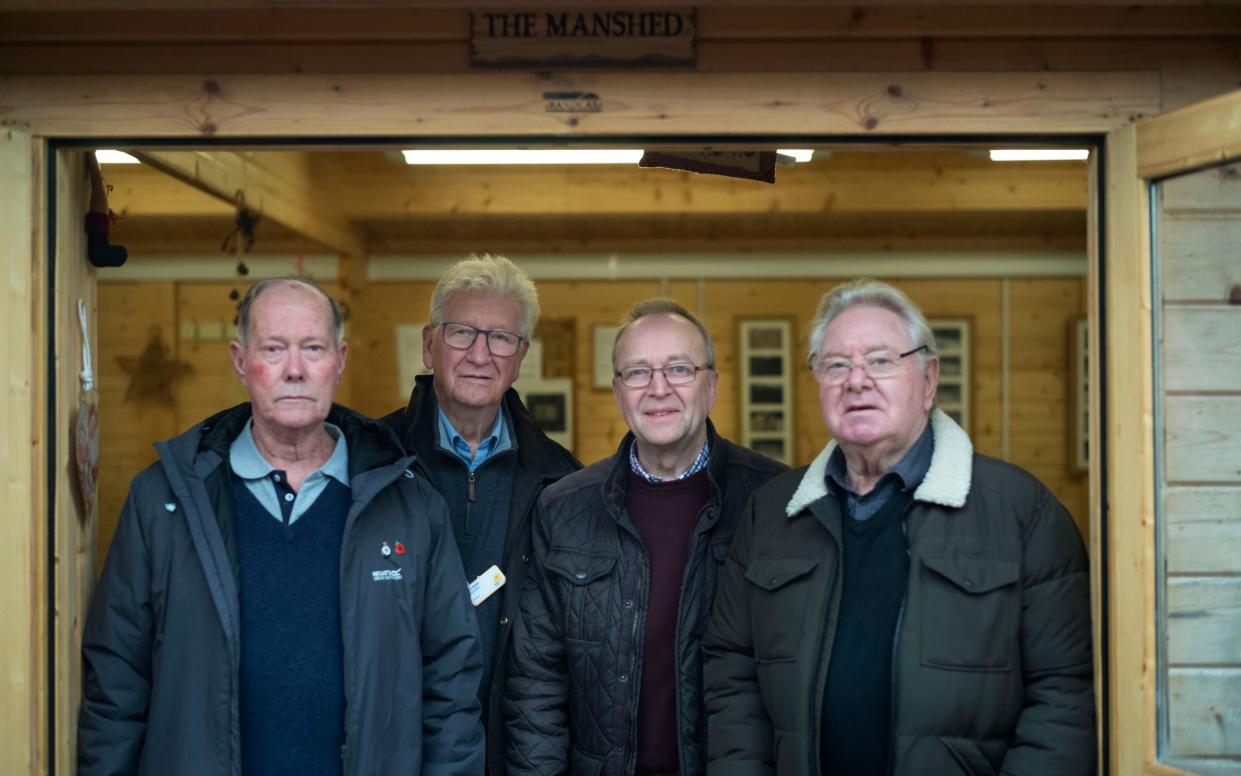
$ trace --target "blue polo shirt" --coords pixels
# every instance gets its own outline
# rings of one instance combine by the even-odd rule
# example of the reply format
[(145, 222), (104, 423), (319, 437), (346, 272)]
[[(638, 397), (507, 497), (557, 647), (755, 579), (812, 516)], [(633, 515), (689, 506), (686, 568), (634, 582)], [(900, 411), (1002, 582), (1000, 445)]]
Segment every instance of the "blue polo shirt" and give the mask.
[(450, 422), (445, 412), (437, 406), (439, 422), (438, 427), (439, 446), (457, 456), (467, 467), (469, 472), (474, 472), (493, 455), (511, 449), (511, 437), (502, 407), (497, 410), (496, 420), (488, 436), (483, 439), (472, 458), (469, 444)]
[(286, 473), (273, 467), (258, 450), (253, 438), (251, 418), (230, 446), (229, 463), (233, 473), (239, 477), (261, 506), (277, 521), (291, 525), (307, 511), (327, 487), (329, 478), (348, 488), (350, 484), (347, 447), (340, 429), (333, 424), (325, 423), (325, 429), (336, 442), (333, 452), (324, 464), (305, 478), (300, 489), (295, 493), (288, 484)]

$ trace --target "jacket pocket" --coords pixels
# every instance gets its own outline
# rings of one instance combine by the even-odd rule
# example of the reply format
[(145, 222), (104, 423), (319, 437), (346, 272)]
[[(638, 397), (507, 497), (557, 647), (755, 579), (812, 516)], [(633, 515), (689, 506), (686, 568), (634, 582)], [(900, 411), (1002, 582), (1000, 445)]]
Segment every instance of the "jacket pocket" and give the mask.
[(603, 773), (605, 762), (603, 758), (587, 754), (575, 746), (570, 748), (570, 773), (574, 776), (597, 776)]
[(566, 638), (595, 643), (603, 642), (607, 637), (609, 629), (609, 598), (618, 558), (613, 554), (564, 549), (552, 549), (547, 553), (545, 563), (547, 570), (562, 581), (567, 609), (565, 616)]
[(978, 745), (973, 739), (963, 738), (941, 738), (940, 740), (960, 767), (963, 773), (969, 776), (993, 776), (997, 773), (995, 767), (988, 761)]
[(789, 661), (796, 659), (810, 585), (810, 576), (820, 561), (814, 558), (781, 558), (757, 557), (752, 559), (744, 577), (751, 583), (751, 613), (756, 661), (761, 662)]
[(1018, 593), (1019, 565), (1016, 560), (952, 556), (932, 556), (922, 558), (924, 569), (921, 581), (921, 660), (924, 665), (947, 669), (1004, 671), (1011, 669), (1020, 602)]

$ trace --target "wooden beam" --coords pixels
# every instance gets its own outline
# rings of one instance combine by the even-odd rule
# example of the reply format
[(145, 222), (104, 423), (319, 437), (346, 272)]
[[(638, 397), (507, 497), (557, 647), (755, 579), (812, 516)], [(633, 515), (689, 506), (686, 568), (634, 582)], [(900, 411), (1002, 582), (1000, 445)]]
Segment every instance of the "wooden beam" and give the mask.
[(46, 505), (43, 497), (46, 472), (43, 464), (44, 414), (47, 410), (42, 397), (45, 340), (41, 296), (46, 268), (38, 257), (42, 224), (42, 177), (36, 163), (40, 144), (24, 132), (0, 130), (0, 176), (8, 193), (0, 202), (0, 232), (6, 235), (6, 248), (0, 255), (0, 329), (10, 334), (0, 338), (0, 368), (5, 376), (0, 388), (0, 494), (7, 519), (0, 520), (0, 619), (6, 624), (4, 646), (0, 653), (0, 772), (27, 775), (46, 772), (45, 692), (48, 688), (44, 658), (47, 648), (45, 566)]
[(776, 185), (681, 172), (622, 165), (542, 166), (403, 166), (389, 162), (378, 154), (339, 153), (314, 156), (314, 169), (326, 187), (336, 194), (347, 217), (354, 219), (386, 218), (413, 215), (524, 215), (555, 213), (559, 215), (780, 213), (823, 214), (902, 212), (1003, 211), (1082, 211), (1086, 203), (1086, 173), (1082, 163), (997, 164), (962, 151), (879, 153), (834, 151), (832, 157), (778, 170)]
[(112, 189), (109, 193), (109, 205), (124, 218), (154, 218), (170, 216), (184, 217), (225, 217), (231, 220), (235, 211), (232, 203), (147, 165), (104, 165), (102, 169), (105, 179)]
[(330, 249), (353, 256), (366, 255), (366, 237), (345, 220), (325, 209), (320, 203), (325, 199), (324, 192), (316, 189), (304, 154), (271, 152), (260, 155), (249, 152), (215, 151), (149, 151), (135, 153), (144, 163), (230, 203), (235, 203), (239, 194), (244, 194), (245, 205), (261, 215)]
[(1241, 91), (1235, 91), (1142, 122), (1137, 129), (1137, 151), (1141, 164), (1139, 172), (1144, 178), (1154, 178), (1177, 171), (1241, 158)]
[[(885, 136), (945, 133), (947, 127), (991, 133), (1054, 134), (1103, 132), (1159, 110), (1161, 95), (1159, 73), (1151, 72), (966, 73), (840, 73), (829, 79), (813, 73), (598, 73), (576, 74), (517, 73), (430, 75), (270, 75), (205, 77), (192, 75), (106, 76), (16, 76), (0, 81), (0, 124), (51, 137), (127, 136), (191, 138), (287, 137), (293, 127), (301, 136), (408, 137), (445, 136), (486, 137), (698, 134), (713, 137), (744, 134)], [(548, 90), (596, 93), (601, 110), (596, 113), (551, 113), (544, 96)]]

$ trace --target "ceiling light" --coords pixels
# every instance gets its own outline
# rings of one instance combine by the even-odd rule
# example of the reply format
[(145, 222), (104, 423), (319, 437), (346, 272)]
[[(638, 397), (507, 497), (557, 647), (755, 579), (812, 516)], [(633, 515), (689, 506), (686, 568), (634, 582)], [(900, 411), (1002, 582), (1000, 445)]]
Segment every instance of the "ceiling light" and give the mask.
[(407, 165), (474, 165), (597, 164), (636, 164), (644, 153), (640, 150), (596, 149), (455, 149), (451, 150), (402, 150)]
[(989, 152), (991, 161), (1076, 161), (1089, 159), (1089, 149), (994, 149)]
[[(637, 164), (643, 154), (643, 150), (633, 149), (458, 149), (424, 150), (402, 150), (406, 164), (414, 165), (524, 165), (547, 164)], [(798, 162), (810, 161), (814, 151), (810, 149), (780, 149), (778, 153), (792, 157)]]
[(97, 161), (101, 164), (136, 164), (140, 163), (138, 159), (131, 155), (122, 151), (116, 150), (96, 150), (95, 154)]

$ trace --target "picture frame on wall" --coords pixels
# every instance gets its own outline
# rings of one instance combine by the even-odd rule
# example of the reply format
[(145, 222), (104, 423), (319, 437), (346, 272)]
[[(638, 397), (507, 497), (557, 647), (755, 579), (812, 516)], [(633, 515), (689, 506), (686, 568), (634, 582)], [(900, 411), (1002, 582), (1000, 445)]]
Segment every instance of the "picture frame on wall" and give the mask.
[(592, 330), (593, 352), (593, 388), (598, 389), (610, 389), (614, 375), (612, 360), (612, 348), (615, 338), (621, 327), (617, 325), (595, 325)]
[(791, 466), (795, 457), (793, 379), (793, 320), (786, 318), (739, 319), (737, 325), (739, 412), (740, 444)]

